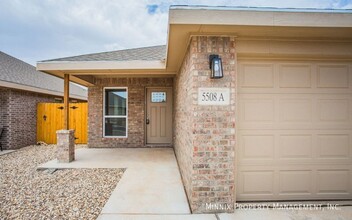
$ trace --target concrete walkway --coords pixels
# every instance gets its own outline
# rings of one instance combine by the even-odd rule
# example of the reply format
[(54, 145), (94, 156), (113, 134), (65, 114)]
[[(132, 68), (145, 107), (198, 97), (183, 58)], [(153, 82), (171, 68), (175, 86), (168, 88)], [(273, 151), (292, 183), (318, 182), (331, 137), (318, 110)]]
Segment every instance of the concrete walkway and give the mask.
[(190, 211), (173, 149), (168, 148), (136, 149), (87, 149), (85, 148), (76, 150), (76, 160), (71, 163), (58, 163), (57, 160), (53, 160), (39, 166), (38, 169), (53, 168), (127, 168), (122, 178), (102, 210), (101, 215), (98, 219), (108, 219), (112, 218), (116, 219), (116, 215), (126, 214), (157, 215), (164, 214), (168, 215), (173, 214), (190, 214)]

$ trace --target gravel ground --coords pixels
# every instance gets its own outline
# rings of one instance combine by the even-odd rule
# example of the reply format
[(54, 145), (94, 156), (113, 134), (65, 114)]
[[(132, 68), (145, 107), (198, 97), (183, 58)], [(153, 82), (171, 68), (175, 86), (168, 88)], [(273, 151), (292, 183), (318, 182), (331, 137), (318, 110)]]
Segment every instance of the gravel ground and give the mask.
[(58, 170), (50, 175), (49, 170), (43, 171), (37, 171), (36, 167), (41, 164), (55, 158), (56, 145), (48, 145), (46, 146), (29, 146), (16, 151), (16, 152), (0, 156), (0, 219), (96, 219), (119, 181), (123, 175), (124, 169), (70, 169)]

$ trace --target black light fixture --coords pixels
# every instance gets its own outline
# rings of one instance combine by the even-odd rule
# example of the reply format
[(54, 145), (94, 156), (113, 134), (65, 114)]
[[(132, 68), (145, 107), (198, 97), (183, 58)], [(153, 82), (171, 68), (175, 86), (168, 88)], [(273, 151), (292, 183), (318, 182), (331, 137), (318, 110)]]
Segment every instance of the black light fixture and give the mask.
[(211, 72), (211, 74), (210, 78), (213, 79), (218, 79), (223, 77), (223, 74), (222, 61), (218, 54), (217, 56), (213, 54), (209, 56), (209, 60)]

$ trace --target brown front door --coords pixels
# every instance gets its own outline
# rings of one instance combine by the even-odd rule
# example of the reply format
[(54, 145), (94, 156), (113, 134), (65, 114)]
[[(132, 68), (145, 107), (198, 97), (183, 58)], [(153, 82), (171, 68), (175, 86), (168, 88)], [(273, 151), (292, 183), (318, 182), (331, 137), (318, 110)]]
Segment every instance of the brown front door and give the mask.
[(171, 144), (172, 142), (172, 88), (147, 88), (147, 107), (146, 118), (147, 140), (147, 144)]

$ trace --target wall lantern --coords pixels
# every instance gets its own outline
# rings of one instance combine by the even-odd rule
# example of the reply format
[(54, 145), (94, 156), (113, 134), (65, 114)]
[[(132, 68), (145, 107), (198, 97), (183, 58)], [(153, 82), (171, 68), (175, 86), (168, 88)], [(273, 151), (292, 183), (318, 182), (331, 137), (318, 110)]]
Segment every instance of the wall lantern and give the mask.
[(219, 55), (210, 55), (209, 58), (210, 67), (211, 71), (211, 75), (210, 78), (213, 79), (218, 79), (223, 77), (223, 71), (221, 57), (220, 59)]

